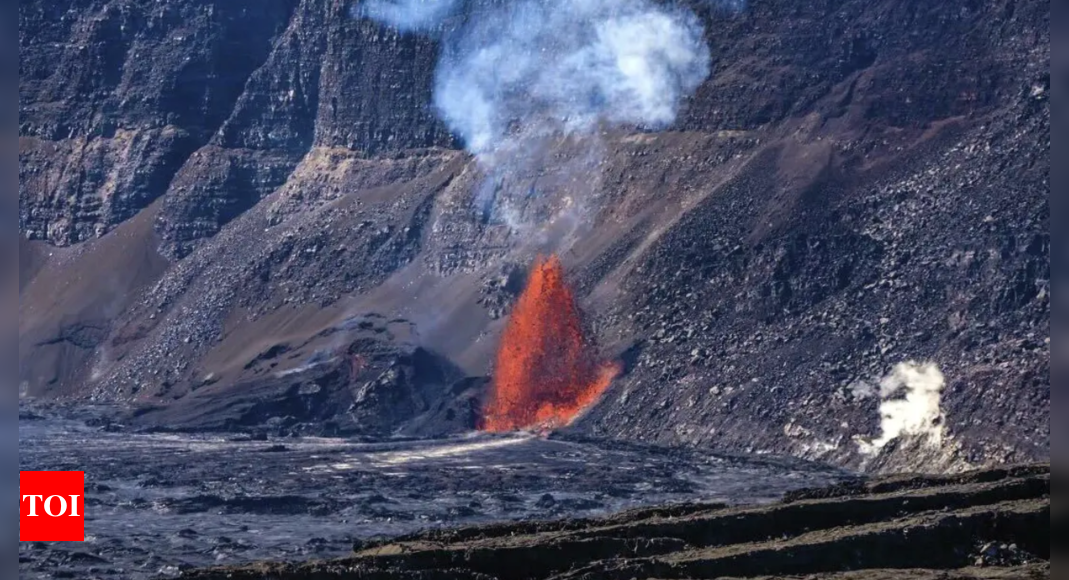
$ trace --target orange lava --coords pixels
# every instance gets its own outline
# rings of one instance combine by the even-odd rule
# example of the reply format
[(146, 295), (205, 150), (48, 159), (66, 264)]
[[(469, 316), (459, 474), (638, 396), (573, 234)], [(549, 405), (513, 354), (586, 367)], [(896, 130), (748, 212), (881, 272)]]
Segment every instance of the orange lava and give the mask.
[(567, 425), (587, 407), (598, 399), (620, 370), (618, 364), (598, 362), (583, 335), (580, 316), (573, 294), (566, 283), (560, 261), (555, 255), (545, 259), (539, 258), (532, 269), (525, 289), (514, 306), (505, 329), (497, 355), (490, 396), (483, 410), (481, 430), (496, 432), (533, 428), (553, 428)]

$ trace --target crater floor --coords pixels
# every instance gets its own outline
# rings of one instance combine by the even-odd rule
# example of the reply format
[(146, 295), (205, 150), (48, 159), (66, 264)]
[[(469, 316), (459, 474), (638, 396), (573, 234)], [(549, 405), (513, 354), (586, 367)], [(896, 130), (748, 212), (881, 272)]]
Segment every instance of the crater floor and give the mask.
[(683, 502), (724, 503), (771, 502), (792, 490), (829, 484), (845, 478), (844, 473), (799, 462), (724, 457), (679, 450), (521, 434), (494, 436), (475, 433), (445, 440), (397, 440), (376, 442), (320, 438), (251, 439), (247, 436), (131, 433), (88, 413), (64, 418), (23, 411), (19, 424), (19, 470), (78, 470), (86, 472), (86, 543), (19, 543), (19, 569), (21, 578), (144, 578), (177, 574), (186, 568), (277, 560), (341, 557), (352, 552), (354, 545), (421, 530), (505, 521), (605, 516), (635, 507)]

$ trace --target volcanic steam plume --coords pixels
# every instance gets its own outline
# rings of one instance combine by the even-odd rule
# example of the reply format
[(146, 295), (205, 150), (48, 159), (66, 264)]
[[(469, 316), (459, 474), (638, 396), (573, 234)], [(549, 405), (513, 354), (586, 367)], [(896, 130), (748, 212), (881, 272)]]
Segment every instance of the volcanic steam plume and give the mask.
[(534, 427), (551, 428), (566, 425), (600, 396), (619, 372), (618, 364), (598, 362), (584, 338), (578, 309), (572, 292), (565, 282), (561, 263), (554, 255), (546, 259), (539, 258), (532, 269), (527, 286), (512, 309), (498, 352), (490, 396), (484, 408), (481, 429), (488, 431), (506, 431)]

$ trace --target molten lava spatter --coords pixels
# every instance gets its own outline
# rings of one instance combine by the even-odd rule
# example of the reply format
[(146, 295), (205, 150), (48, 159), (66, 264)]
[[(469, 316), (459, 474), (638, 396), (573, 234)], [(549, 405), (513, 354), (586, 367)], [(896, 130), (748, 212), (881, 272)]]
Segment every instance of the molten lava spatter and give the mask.
[(481, 429), (488, 431), (507, 431), (532, 427), (552, 428), (566, 425), (600, 396), (619, 372), (618, 364), (598, 363), (584, 338), (578, 309), (573, 295), (564, 280), (563, 269), (558, 257), (537, 260), (531, 271), (527, 286), (512, 309), (497, 355), (490, 397), (484, 409)]

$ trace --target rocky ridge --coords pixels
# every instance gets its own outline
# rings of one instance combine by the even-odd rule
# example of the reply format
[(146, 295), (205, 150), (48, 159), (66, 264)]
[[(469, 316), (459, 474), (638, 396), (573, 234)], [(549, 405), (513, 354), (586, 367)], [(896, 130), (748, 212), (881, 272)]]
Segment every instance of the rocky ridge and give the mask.
[(351, 558), (300, 564), (270, 564), (189, 571), (181, 577), (200, 580), (273, 578), (281, 580), (344, 578), (600, 579), (605, 578), (883, 578), (899, 580), (929, 578), (977, 579), (986, 578), (1040, 579), (1050, 577), (1050, 474), (1047, 465), (971, 473), (953, 478), (902, 477), (850, 482), (827, 489), (796, 492), (773, 506), (728, 508), (713, 505), (687, 504), (638, 510), (603, 519), (519, 523), (428, 532), (357, 546)]

